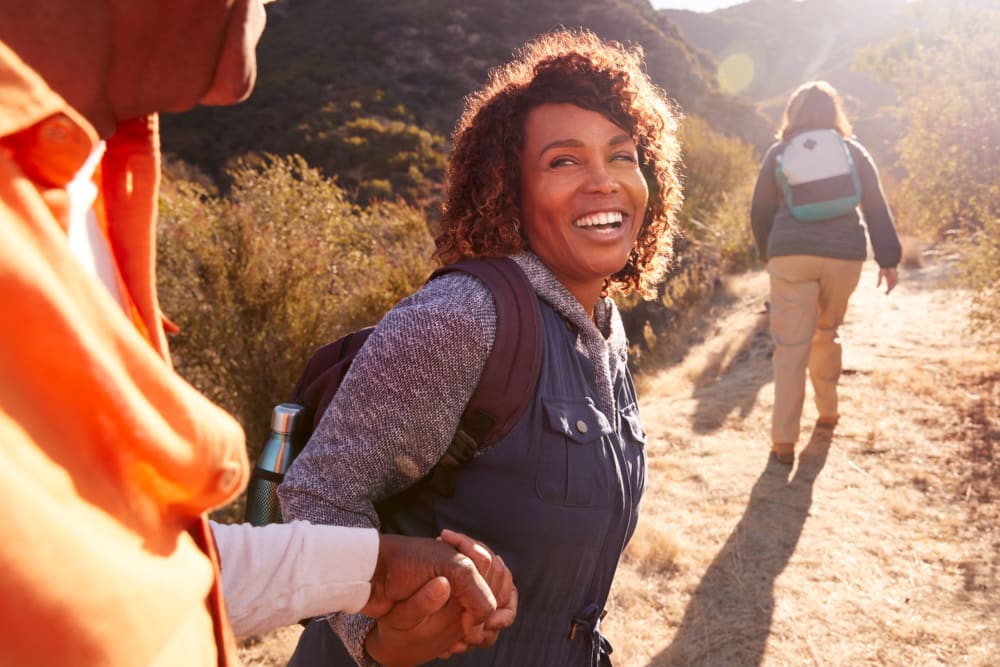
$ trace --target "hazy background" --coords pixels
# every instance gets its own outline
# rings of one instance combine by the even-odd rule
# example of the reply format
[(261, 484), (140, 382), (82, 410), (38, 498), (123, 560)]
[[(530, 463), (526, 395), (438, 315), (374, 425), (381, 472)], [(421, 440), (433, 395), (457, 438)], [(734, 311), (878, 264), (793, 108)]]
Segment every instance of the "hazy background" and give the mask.
[(738, 4), (746, 0), (652, 0), (651, 3), (654, 8), (659, 9), (682, 9), (700, 12), (708, 12)]

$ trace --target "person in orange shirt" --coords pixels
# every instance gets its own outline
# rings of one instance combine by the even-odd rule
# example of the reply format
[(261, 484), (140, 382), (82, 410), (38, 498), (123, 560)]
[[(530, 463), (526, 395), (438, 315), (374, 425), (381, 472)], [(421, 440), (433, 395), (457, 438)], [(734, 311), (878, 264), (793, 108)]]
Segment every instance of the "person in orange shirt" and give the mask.
[[(255, 49), (266, 19), (261, 0), (37, 0), (0, 3), (0, 302), (4, 318), (0, 331), (0, 505), (4, 510), (4, 538), (0, 543), (0, 662), (19, 665), (226, 665), (236, 660), (233, 634), (259, 632), (322, 612), (362, 610), (401, 635), (412, 626), (432, 627), (454, 639), (454, 651), (491, 643), (516, 614), (516, 590), (503, 560), (467, 536), (449, 533), (438, 540), (380, 536), (374, 531), (297, 523), (264, 527), (211, 525), (204, 513), (236, 497), (247, 481), (246, 447), (241, 426), (172, 371), (155, 286), (154, 230), (160, 162), (157, 112), (179, 112), (198, 104), (232, 104), (248, 97), (256, 76)], [(466, 608), (461, 620), (435, 613), (452, 595)]]

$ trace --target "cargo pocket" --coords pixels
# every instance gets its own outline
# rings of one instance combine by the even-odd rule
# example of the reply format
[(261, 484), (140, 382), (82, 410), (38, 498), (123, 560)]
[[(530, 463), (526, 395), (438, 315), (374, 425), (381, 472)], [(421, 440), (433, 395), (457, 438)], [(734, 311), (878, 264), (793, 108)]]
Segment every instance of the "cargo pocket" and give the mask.
[(605, 437), (612, 432), (610, 424), (590, 398), (582, 399), (556, 399), (543, 401), (545, 418), (536, 479), (536, 490), (540, 498), (548, 503), (585, 507), (610, 505), (616, 493), (611, 482), (617, 477)]

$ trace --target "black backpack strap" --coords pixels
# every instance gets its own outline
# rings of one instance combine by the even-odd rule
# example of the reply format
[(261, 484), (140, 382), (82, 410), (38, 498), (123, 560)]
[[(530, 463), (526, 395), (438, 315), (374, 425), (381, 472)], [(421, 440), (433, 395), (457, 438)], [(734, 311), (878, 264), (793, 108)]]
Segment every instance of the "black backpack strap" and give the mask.
[(470, 461), (477, 451), (491, 446), (503, 438), (518, 421), (534, 395), (541, 366), (542, 334), (541, 315), (537, 296), (526, 275), (511, 258), (502, 257), (466, 259), (437, 269), (430, 279), (455, 271), (461, 271), (479, 278), (491, 291), (496, 309), (496, 335), (479, 383), (462, 415), (458, 430), (449, 448), (432, 472), (430, 483), (436, 491), (447, 494), (453, 489), (453, 470)]

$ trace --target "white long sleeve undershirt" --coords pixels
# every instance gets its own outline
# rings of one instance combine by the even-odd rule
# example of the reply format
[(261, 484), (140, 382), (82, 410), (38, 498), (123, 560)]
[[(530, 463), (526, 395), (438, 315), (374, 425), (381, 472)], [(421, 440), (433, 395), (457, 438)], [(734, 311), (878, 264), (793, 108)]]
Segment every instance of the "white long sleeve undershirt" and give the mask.
[(258, 634), (307, 618), (325, 615), (335, 611), (358, 612), (368, 600), (378, 552), (378, 532), (372, 529), (319, 525), (297, 521), (257, 527), (246, 524), (211, 524), (220, 553), (223, 592), (234, 633), (238, 636)]

